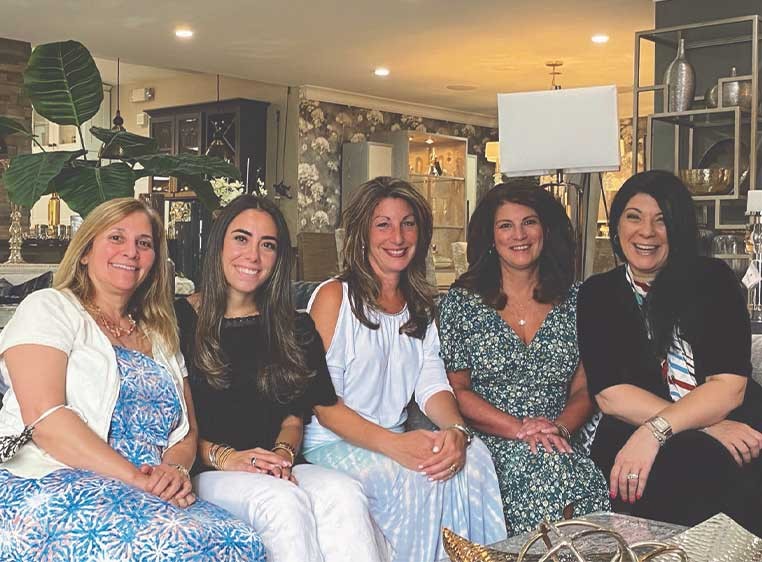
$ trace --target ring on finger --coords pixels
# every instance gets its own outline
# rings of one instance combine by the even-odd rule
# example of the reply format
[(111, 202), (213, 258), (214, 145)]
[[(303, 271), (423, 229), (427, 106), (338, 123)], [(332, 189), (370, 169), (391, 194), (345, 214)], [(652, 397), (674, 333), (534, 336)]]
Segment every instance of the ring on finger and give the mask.
[(250, 462), (252, 466), (256, 466), (256, 456), (252, 456), (251, 460)]
[(626, 475), (626, 479), (629, 480), (638, 480), (639, 478), (639, 474), (637, 473), (629, 473)]
[(453, 474), (455, 474), (458, 470), (458, 468), (456, 464), (452, 464), (449, 468), (449, 471)]

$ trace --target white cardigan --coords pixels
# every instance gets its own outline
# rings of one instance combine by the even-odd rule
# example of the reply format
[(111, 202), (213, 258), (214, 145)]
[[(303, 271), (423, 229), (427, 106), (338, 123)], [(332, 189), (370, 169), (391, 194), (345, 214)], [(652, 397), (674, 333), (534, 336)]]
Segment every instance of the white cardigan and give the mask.
[[(5, 395), (0, 413), (0, 435), (19, 434), (24, 427), (18, 402), (13, 390), (4, 357), (4, 352), (15, 345), (34, 344), (57, 348), (68, 355), (66, 378), (66, 403), (82, 413), (87, 424), (102, 440), (107, 441), (113, 412), (118, 397), (120, 382), (115, 352), (111, 343), (74, 294), (67, 290), (44, 289), (33, 293), (24, 299), (5, 328), (0, 333), (0, 372), (9, 390)], [(31, 441), (20, 448), (15, 457), (0, 466), (21, 477), (38, 478), (66, 466), (55, 459)], [(158, 338), (149, 334), (154, 360), (163, 365), (174, 378), (182, 409), (181, 421), (169, 437), (169, 448), (187, 435), (189, 428), (183, 390), (183, 380), (187, 373), (182, 354), (169, 355), (163, 348)]]

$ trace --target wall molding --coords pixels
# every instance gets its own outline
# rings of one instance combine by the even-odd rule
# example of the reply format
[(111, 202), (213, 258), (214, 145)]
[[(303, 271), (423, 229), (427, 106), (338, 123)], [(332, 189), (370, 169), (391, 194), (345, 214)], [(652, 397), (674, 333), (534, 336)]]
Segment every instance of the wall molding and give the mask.
[(309, 85), (303, 85), (300, 89), (302, 99), (326, 102), (396, 113), (416, 116), (484, 127), (497, 128), (497, 118), (486, 114), (461, 111), (442, 107), (434, 106), (351, 92)]

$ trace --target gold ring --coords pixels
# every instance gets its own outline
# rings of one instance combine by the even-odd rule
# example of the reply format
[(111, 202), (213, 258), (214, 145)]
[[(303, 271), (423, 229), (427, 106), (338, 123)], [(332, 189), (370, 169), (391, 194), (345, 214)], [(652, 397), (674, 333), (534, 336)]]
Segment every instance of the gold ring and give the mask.
[(455, 474), (458, 470), (457, 466), (454, 464), (453, 464), (449, 467), (449, 471), (453, 474)]
[(629, 480), (638, 480), (639, 478), (639, 474), (635, 473), (630, 473), (626, 475), (626, 479)]

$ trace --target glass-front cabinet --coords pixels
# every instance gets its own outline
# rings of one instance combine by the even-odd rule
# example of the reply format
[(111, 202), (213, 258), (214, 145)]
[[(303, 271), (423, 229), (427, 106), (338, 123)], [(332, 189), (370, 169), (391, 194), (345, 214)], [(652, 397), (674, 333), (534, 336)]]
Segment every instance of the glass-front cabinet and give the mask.
[(424, 196), (431, 206), (434, 226), (431, 250), (436, 271), (437, 286), (441, 289), (447, 288), (455, 279), (452, 244), (466, 241), (468, 209), (466, 194), (466, 183), (467, 139), (458, 137), (415, 131), (398, 131), (381, 135), (377, 139), (392, 145), (393, 175), (407, 180)]

